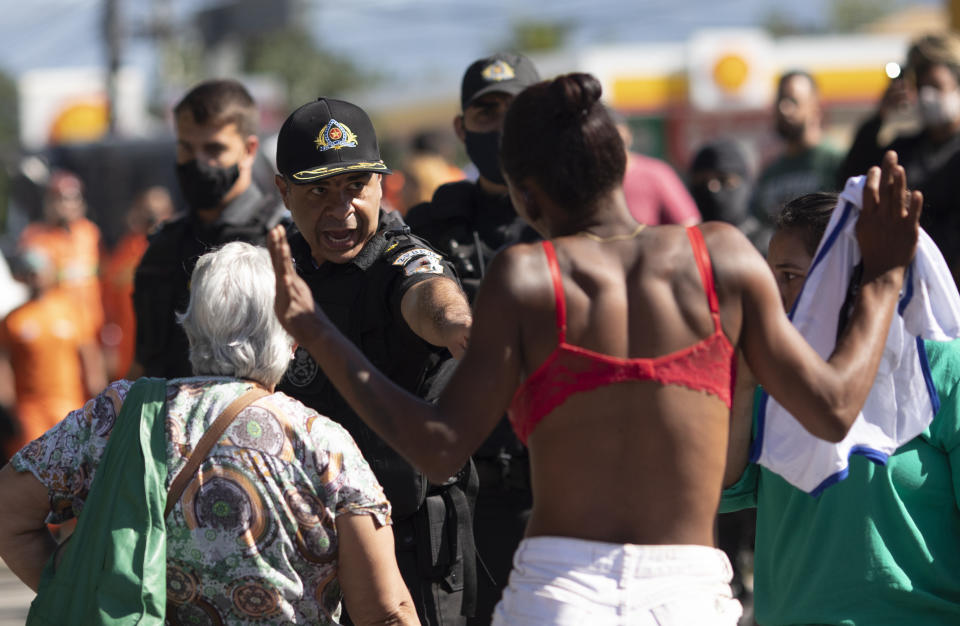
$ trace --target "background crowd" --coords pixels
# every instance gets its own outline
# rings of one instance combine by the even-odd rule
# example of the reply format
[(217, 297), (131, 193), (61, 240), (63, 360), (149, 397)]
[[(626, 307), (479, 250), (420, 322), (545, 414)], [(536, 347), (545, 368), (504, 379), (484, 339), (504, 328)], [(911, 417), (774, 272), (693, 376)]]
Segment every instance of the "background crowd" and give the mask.
[[(267, 231), (278, 223), (296, 222), (302, 206), (282, 180), (303, 172), (278, 161), (279, 179), (257, 135), (255, 102), (246, 95), (221, 96), (226, 82), (205, 84), (214, 96), (192, 92), (175, 109), (177, 186), (145, 184), (123, 211), (123, 224), (94, 223), (87, 215), (87, 192), (103, 181), (52, 165), (40, 172), (42, 213), (9, 239), (15, 242), (3, 266), (0, 335), (0, 433), (2, 463), (104, 389), (108, 382), (144, 374), (171, 378), (191, 375), (186, 338), (172, 314), (186, 310), (190, 297), (189, 272), (200, 253), (231, 240), (263, 244)], [(871, 115), (860, 123), (849, 146), (832, 145), (824, 140), (824, 115), (815, 78), (798, 66), (780, 75), (770, 114), (780, 150), (765, 162), (736, 136), (719, 133), (694, 151), (688, 163), (671, 163), (637, 152), (630, 125), (620, 112), (609, 110), (626, 147), (623, 191), (628, 211), (641, 225), (691, 224), (717, 220), (734, 225), (765, 255), (784, 204), (806, 193), (840, 191), (846, 179), (879, 164), (886, 149), (896, 150), (911, 187), (925, 193), (922, 224), (938, 245), (956, 279), (960, 281), (960, 176), (960, 38), (937, 34), (913, 41), (899, 77), (893, 79)], [(407, 144), (390, 146), (394, 158), (369, 171), (385, 171), (374, 231), (382, 224), (409, 224), (411, 243), (398, 239), (418, 264), (394, 295), (407, 327), (432, 346), (408, 364), (420, 377), (409, 388), (430, 399), (432, 376), (446, 377), (438, 352), (459, 357), (457, 341), (412, 323), (403, 302), (433, 275), (458, 279), (471, 305), (492, 258), (506, 246), (539, 238), (516, 214), (496, 153), (507, 109), (518, 92), (541, 79), (537, 68), (523, 55), (499, 54), (479, 60), (466, 69), (460, 91), (460, 109), (448, 132), (432, 130), (412, 134)], [(525, 449), (503, 419), (469, 462), (444, 485), (431, 484), (407, 467), (399, 489), (389, 477), (402, 458), (383, 461), (388, 449), (371, 433), (351, 433), (392, 502), (400, 573), (429, 581), (412, 594), (424, 623), (448, 623), (466, 602), (477, 616), (464, 623), (488, 623), (530, 511), (529, 463)], [(404, 563), (403, 550), (423, 541), (421, 533), (442, 528), (464, 541), (460, 497), (469, 498), (479, 562), (452, 547), (446, 561), (434, 553), (432, 565), (441, 575)], [(748, 608), (752, 586), (753, 513), (721, 514), (718, 540), (735, 566), (734, 590)], [(281, 389), (325, 415), (324, 388), (295, 376), (317, 365), (299, 350)], [(219, 106), (235, 125), (236, 137), (210, 132), (210, 119), (220, 119)], [(404, 511), (400, 491), (422, 480), (423, 495)], [(340, 234), (328, 229), (328, 238), (303, 244), (337, 251)], [(489, 71), (506, 66), (513, 74), (506, 80), (491, 80)], [(906, 115), (908, 131), (892, 134), (887, 122), (894, 117), (901, 128)], [(383, 357), (387, 363), (406, 347), (388, 345)], [(431, 524), (430, 507), (436, 505), (445, 521)], [(100, 230), (123, 233), (107, 246)], [(421, 240), (441, 255), (419, 254)], [(217, 167), (203, 167), (212, 148)], [(337, 113), (340, 123), (355, 114)], [(465, 581), (478, 591), (462, 592)], [(346, 122), (354, 130), (364, 121)]]

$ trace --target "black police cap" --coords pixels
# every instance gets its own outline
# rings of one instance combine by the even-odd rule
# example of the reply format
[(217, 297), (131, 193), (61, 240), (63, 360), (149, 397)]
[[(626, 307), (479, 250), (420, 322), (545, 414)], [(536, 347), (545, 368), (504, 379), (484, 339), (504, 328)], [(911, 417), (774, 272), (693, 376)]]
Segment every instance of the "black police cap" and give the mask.
[(463, 76), (461, 88), (461, 108), (466, 109), (472, 101), (482, 95), (492, 92), (503, 92), (514, 96), (527, 87), (540, 81), (539, 73), (531, 61), (523, 55), (507, 53), (498, 53), (492, 56), (478, 60), (471, 64)]
[(298, 108), (286, 119), (279, 132), (277, 144), (277, 167), (280, 173), (295, 183), (306, 183), (341, 174), (366, 171), (387, 174), (392, 173), (381, 158), (377, 139), (373, 125), (369, 117), (360, 107), (345, 101), (327, 98), (320, 98)]

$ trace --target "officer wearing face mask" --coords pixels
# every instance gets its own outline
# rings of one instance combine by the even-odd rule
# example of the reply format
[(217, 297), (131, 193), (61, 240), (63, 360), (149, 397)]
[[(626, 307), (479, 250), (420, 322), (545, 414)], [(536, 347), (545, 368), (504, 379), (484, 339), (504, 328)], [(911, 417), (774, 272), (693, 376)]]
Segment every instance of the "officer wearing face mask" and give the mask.
[(442, 185), (435, 191), (432, 201), (411, 207), (405, 218), (412, 231), (428, 240), (453, 262), (467, 294), (472, 301), (486, 268), (495, 252), (506, 245), (537, 238), (535, 232), (518, 217), (511, 204), (500, 168), (498, 153), (504, 115), (516, 94), (540, 80), (538, 72), (530, 60), (521, 55), (502, 53), (473, 62), (464, 74), (461, 87), (462, 113), (456, 116), (453, 124), (456, 135), (464, 143), (467, 154), (480, 173), (476, 182), (462, 181)]
[(763, 168), (758, 178), (750, 203), (751, 213), (765, 226), (772, 227), (776, 216), (785, 202), (800, 195), (817, 191), (829, 191), (835, 188), (836, 175), (842, 156), (822, 143), (822, 113), (817, 85), (813, 77), (807, 72), (795, 70), (783, 74), (779, 79), (773, 113), (776, 134), (782, 139), (783, 149), (781, 154)]
[(749, 213), (749, 201), (752, 188), (752, 181), (746, 153), (738, 143), (729, 139), (719, 139), (704, 146), (696, 154), (691, 163), (689, 175), (690, 192), (704, 221), (721, 221), (735, 225), (760, 250), (766, 250), (772, 231)]
[(189, 278), (196, 260), (211, 249), (231, 241), (243, 241), (263, 246), (267, 232), (284, 218), (286, 211), (276, 194), (264, 195), (252, 180), (252, 171), (259, 144), (257, 134), (259, 113), (251, 96), (239, 82), (232, 80), (211, 80), (199, 84), (189, 91), (173, 109), (176, 134), (176, 175), (187, 209), (185, 214), (167, 223), (150, 238), (150, 243), (135, 273), (133, 298), (136, 318), (135, 361), (128, 376), (144, 375), (170, 378), (192, 375), (186, 337), (176, 320), (176, 313), (185, 310), (189, 297)]
[[(454, 130), (480, 174), (476, 182), (460, 181), (439, 186), (430, 202), (411, 207), (405, 218), (413, 233), (426, 239), (453, 263), (467, 296), (472, 302), (487, 266), (497, 251), (513, 243), (537, 240), (539, 236), (515, 213), (500, 168), (498, 151), (505, 113), (516, 94), (541, 79), (532, 61), (522, 55), (499, 53), (473, 62), (463, 76), (461, 87), (462, 112), (453, 119)], [(527, 453), (504, 419), (473, 457), (479, 474), (480, 486), (474, 520), (474, 533), (479, 561), (477, 609), (468, 624), (490, 624), (493, 609), (507, 581), (514, 551), (522, 538), (532, 501)]]
[[(877, 110), (859, 129), (841, 170), (841, 178), (863, 173), (871, 166), (879, 163), (885, 150), (895, 150), (913, 188), (924, 192), (924, 206), (921, 225), (939, 246), (952, 270), (956, 281), (960, 278), (960, 146), (960, 37), (951, 33), (924, 36), (913, 42), (908, 51), (905, 74), (892, 81)], [(915, 111), (920, 127), (919, 131), (898, 136), (887, 146), (878, 145), (878, 139), (884, 124), (894, 112), (911, 108)]]

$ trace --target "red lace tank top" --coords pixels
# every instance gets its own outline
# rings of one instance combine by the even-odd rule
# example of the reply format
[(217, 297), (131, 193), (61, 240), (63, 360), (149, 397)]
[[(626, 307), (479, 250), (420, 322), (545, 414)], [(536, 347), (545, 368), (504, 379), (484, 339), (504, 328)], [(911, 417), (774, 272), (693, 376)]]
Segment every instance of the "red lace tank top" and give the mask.
[(514, 395), (508, 413), (510, 420), (519, 439), (526, 444), (527, 439), (541, 420), (573, 394), (620, 382), (650, 380), (665, 385), (677, 385), (715, 395), (729, 408), (732, 402), (735, 367), (735, 351), (722, 329), (710, 258), (701, 231), (692, 225), (687, 231), (705, 290), (715, 330), (710, 336), (691, 346), (660, 357), (627, 359), (609, 356), (566, 343), (566, 308), (561, 275), (552, 242), (542, 241), (551, 274), (555, 296), (558, 345), (538, 369), (523, 382)]

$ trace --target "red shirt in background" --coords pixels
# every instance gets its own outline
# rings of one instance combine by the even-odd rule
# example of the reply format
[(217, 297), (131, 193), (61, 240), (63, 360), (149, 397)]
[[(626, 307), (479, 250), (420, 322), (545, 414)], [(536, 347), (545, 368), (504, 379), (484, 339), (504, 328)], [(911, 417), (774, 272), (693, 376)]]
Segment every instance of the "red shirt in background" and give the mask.
[(701, 217), (695, 203), (683, 183), (671, 167), (666, 163), (657, 159), (636, 153), (629, 152), (623, 187), (627, 205), (632, 215), (638, 222), (649, 225), (672, 224), (692, 225), (701, 222)]

